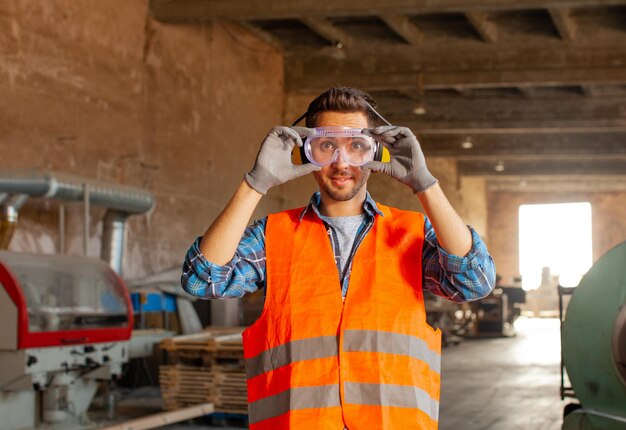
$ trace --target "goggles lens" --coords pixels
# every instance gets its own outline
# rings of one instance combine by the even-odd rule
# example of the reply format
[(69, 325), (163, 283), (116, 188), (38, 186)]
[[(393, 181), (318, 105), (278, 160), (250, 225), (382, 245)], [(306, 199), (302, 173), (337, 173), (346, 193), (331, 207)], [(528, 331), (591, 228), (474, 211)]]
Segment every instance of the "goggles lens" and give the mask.
[(312, 163), (319, 166), (325, 166), (337, 161), (339, 156), (347, 164), (354, 166), (361, 166), (373, 160), (376, 149), (376, 142), (369, 136), (362, 133), (360, 129), (356, 129), (341, 127), (320, 127), (315, 129), (315, 134), (307, 138), (304, 144), (307, 156)]

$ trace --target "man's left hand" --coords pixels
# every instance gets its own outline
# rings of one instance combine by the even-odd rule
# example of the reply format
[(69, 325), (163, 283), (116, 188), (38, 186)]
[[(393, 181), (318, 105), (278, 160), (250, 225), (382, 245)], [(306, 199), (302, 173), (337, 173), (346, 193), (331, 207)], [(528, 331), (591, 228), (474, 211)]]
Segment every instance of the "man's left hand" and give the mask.
[(382, 126), (372, 129), (366, 129), (362, 131), (370, 135), (389, 150), (391, 157), (391, 162), (383, 162), (373, 161), (365, 165), (364, 168), (368, 168), (374, 171), (382, 172), (391, 176), (410, 187), (414, 193), (420, 193), (434, 185), (437, 181), (428, 170), (423, 152), (416, 137), (409, 128), (396, 126)]

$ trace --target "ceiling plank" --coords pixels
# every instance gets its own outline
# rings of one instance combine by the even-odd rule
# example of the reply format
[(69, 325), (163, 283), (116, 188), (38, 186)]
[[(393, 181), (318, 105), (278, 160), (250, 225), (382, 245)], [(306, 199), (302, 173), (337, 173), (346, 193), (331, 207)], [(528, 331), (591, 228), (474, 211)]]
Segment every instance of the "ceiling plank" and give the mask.
[(487, 181), (487, 187), (490, 192), (535, 192), (544, 193), (549, 192), (562, 194), (567, 193), (587, 193), (610, 192), (622, 192), (626, 191), (626, 175), (620, 176), (587, 175), (580, 177), (569, 175), (562, 175), (558, 176), (552, 175), (535, 175), (531, 177), (519, 176), (512, 176), (498, 177), (491, 176)]
[(253, 0), (150, 0), (150, 10), (155, 19), (164, 22), (194, 22), (218, 19), (241, 20), (264, 20), (309, 17), (344, 16), (367, 16), (382, 15), (387, 13), (413, 15), (419, 14), (476, 11), (497, 11), (554, 8), (596, 7), (623, 4), (623, 0), (456, 0), (367, 0), (338, 2), (334, 0), (265, 0), (261, 2)]
[(548, 10), (552, 20), (560, 36), (563, 40), (570, 41), (574, 41), (576, 37), (576, 33), (577, 29), (576, 25), (571, 16), (571, 10), (568, 8), (550, 8)]
[[(462, 42), (444, 45), (438, 44), (424, 44), (419, 46), (403, 45), (385, 45), (385, 49), (379, 51), (372, 57), (372, 45), (358, 45), (341, 57), (336, 57), (336, 48), (325, 48), (314, 50), (286, 52), (290, 62), (297, 62), (306, 65), (313, 63), (321, 65), (326, 69), (344, 71), (352, 69), (362, 70), (366, 72), (409, 70), (413, 71), (474, 69), (481, 70), (500, 67), (508, 69), (527, 68), (531, 64), (538, 68), (560, 67), (564, 68), (588, 66), (590, 64), (597, 66), (626, 66), (626, 36), (619, 39), (615, 38), (601, 43), (579, 41), (576, 45), (566, 44), (557, 39), (540, 43), (506, 44), (486, 44), (479, 41), (470, 43)], [(365, 56), (369, 61), (363, 62)]]
[[(427, 119), (430, 121), (452, 119), (477, 120), (502, 120), (524, 118), (531, 119), (550, 119), (567, 118), (571, 120), (600, 118), (609, 119), (626, 118), (626, 96), (599, 96), (591, 98), (584, 97), (579, 94), (560, 95), (549, 97), (534, 97), (529, 99), (521, 95), (515, 96), (433, 96), (428, 92), (424, 97), (419, 98), (426, 106), (429, 112)], [(407, 98), (401, 95), (372, 93), (377, 103), (379, 111), (386, 117), (402, 119), (410, 118), (410, 114), (415, 106), (415, 102), (418, 98)], [(408, 91), (404, 94), (413, 94)]]
[(459, 161), (457, 165), (459, 174), (463, 176), (512, 176), (557, 175), (625, 175), (626, 169), (626, 158), (622, 159), (597, 160), (593, 159), (587, 160), (558, 160), (554, 159), (540, 160), (513, 160), (504, 158), (500, 160), (505, 169), (499, 172), (494, 169), (498, 161), (491, 160)]
[(445, 49), (446, 55), (442, 55), (442, 48), (430, 46), (388, 46), (372, 55), (371, 48), (365, 50), (355, 47), (338, 57), (335, 47), (329, 50), (307, 51), (306, 55), (296, 52), (286, 52), (285, 59), (290, 66), (285, 72), (286, 88), (291, 91), (307, 91), (316, 92), (338, 83), (360, 87), (373, 91), (413, 89), (417, 87), (421, 75), (425, 89), (464, 87), (488, 88), (494, 86), (580, 85), (587, 84), (623, 85), (626, 78), (626, 43), (579, 45), (573, 46), (557, 41), (557, 45), (544, 44), (540, 46), (515, 46), (479, 43), (471, 48), (467, 46), (451, 46)]
[(338, 48), (348, 47), (352, 45), (353, 42), (351, 37), (345, 32), (330, 22), (327, 18), (319, 17), (303, 17), (299, 20), (302, 22), (313, 31), (329, 42), (334, 46)]
[(527, 86), (519, 86), (518, 89), (525, 97), (529, 98), (533, 98), (535, 95), (535, 91), (533, 87)]
[(595, 88), (593, 85), (581, 85), (581, 89), (585, 96), (589, 97), (593, 97), (597, 95), (597, 91), (596, 93)]
[[(475, 121), (457, 121), (435, 122), (391, 120), (390, 122), (403, 125), (415, 130), (421, 135), (487, 135), (528, 134), (551, 134), (574, 133), (584, 134), (591, 133), (626, 133), (626, 120), (617, 121), (613, 124), (601, 124), (597, 121), (592, 120), (586, 121), (577, 120), (571, 121), (557, 121), (523, 120), (502, 122), (486, 121), (479, 123)], [(586, 124), (580, 126), (581, 122)]]
[[(420, 144), (427, 157), (454, 157), (460, 160), (469, 160), (479, 158), (486, 159), (508, 157), (515, 156), (516, 159), (535, 159), (558, 158), (562, 159), (589, 158), (602, 159), (617, 157), (626, 158), (626, 146), (623, 142), (626, 136), (624, 133), (574, 134), (518, 134), (486, 135), (452, 136), (448, 135), (432, 136), (424, 136), (418, 131)], [(461, 143), (469, 137), (473, 145), (470, 149), (463, 148)]]
[(361, 70), (344, 71), (339, 69), (334, 71), (321, 69), (318, 64), (318, 68), (298, 68), (305, 73), (290, 72), (286, 77), (287, 90), (298, 91), (322, 91), (331, 86), (339, 83), (365, 89), (369, 91), (408, 90), (416, 88), (420, 79), (425, 90), (453, 88), (460, 91), (465, 88), (493, 88), (535, 86), (567, 86), (600, 84), (609, 85), (626, 84), (626, 66), (616, 67), (546, 68), (534, 68), (511, 70), (471, 70), (449, 71), (388, 71), (380, 70), (376, 73), (369, 74)]
[(465, 15), (468, 20), (473, 26), (485, 42), (493, 43), (497, 42), (498, 37), (498, 30), (496, 26), (493, 22), (488, 19), (488, 13), (483, 11), (470, 11), (465, 13)]
[(379, 17), (387, 24), (387, 26), (408, 43), (412, 45), (419, 45), (422, 41), (423, 36), (415, 24), (410, 20), (408, 16), (393, 14), (384, 14)]

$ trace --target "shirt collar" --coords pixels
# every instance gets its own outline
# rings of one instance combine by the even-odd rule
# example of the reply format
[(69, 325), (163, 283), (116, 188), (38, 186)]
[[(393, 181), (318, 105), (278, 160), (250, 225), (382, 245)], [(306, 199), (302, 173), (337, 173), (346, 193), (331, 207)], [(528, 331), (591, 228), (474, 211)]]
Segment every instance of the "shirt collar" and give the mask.
[[(320, 218), (325, 218), (321, 214), (319, 210), (319, 206), (321, 202), (321, 196), (320, 192), (315, 192), (312, 196), (309, 203), (303, 210), (300, 216), (300, 222), (308, 211), (313, 210), (316, 215)], [(381, 216), (385, 216), (384, 215), (377, 206), (376, 202), (367, 191), (365, 202), (364, 200), (363, 206), (365, 213), (370, 217), (374, 217), (375, 213)]]

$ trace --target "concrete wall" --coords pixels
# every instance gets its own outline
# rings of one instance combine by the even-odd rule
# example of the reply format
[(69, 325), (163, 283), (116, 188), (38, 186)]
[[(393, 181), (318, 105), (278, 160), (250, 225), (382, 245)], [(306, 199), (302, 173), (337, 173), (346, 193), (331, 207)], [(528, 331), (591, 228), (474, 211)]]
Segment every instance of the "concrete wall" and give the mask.
[(513, 276), (519, 276), (519, 206), (526, 204), (538, 204), (580, 202), (590, 202), (592, 209), (592, 232), (593, 258), (594, 262), (608, 250), (626, 239), (626, 193), (622, 192), (587, 193), (526, 193), (504, 192), (488, 192), (488, 210), (489, 216), (488, 235), (490, 239), (490, 251), (496, 263), (498, 273), (503, 276), (505, 282)]
[[(285, 94), (283, 82), (283, 54), (238, 27), (223, 23), (200, 25), (163, 25), (149, 18), (147, 1), (100, 0), (26, 0), (0, 3), (0, 166), (4, 168), (44, 168), (146, 188), (156, 194), (157, 206), (151, 214), (131, 218), (124, 270), (127, 277), (131, 278), (178, 266), (193, 239), (201, 234), (222, 209), (246, 171), (250, 169), (263, 137), (273, 125), (291, 123), (317, 94)], [(58, 202), (31, 199), (20, 212), (20, 222), (10, 250), (53, 253), (58, 249)], [(455, 207), (484, 233), (486, 220), (484, 184), (459, 181), (454, 160), (429, 158), (427, 162)], [(311, 175), (270, 191), (256, 210), (254, 219), (282, 209), (305, 205), (317, 186)], [(420, 210), (419, 202), (404, 185), (382, 175), (373, 175), (368, 188), (380, 202), (402, 208)], [(66, 209), (66, 251), (71, 254), (82, 254), (82, 207), (78, 204), (67, 204)], [(93, 208), (89, 236), (88, 255), (99, 256), (102, 209)]]
[[(40, 167), (147, 188), (157, 195), (156, 209), (149, 215), (135, 217), (131, 222), (124, 271), (129, 278), (179, 265), (191, 241), (204, 230), (220, 211), (255, 158), (259, 144), (269, 128), (281, 120), (283, 109), (282, 54), (237, 27), (221, 23), (210, 25), (163, 25), (149, 19), (147, 1), (52, 0), (48, 1), (27, 0), (0, 3), (0, 165), (4, 168)], [(31, 199), (20, 213), (20, 224), (10, 248), (17, 251), (54, 252), (57, 246), (57, 203)], [(67, 206), (67, 250), (73, 254), (82, 254), (82, 208), (72, 203)], [(262, 202), (256, 215), (285, 208), (285, 191), (278, 190)], [(88, 253), (98, 257), (101, 211), (94, 208)]]

